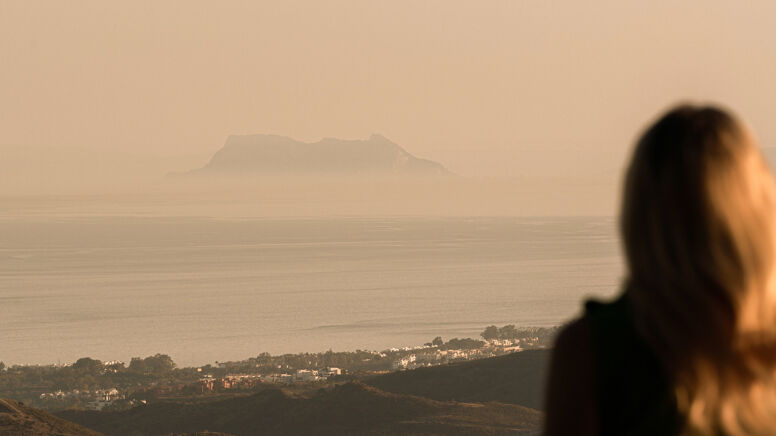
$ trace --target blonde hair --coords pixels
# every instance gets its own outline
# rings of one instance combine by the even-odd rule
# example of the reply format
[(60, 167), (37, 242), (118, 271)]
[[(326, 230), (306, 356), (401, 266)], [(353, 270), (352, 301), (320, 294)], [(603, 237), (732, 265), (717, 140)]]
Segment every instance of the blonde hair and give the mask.
[(678, 408), (685, 420), (683, 434), (692, 435), (776, 435), (776, 289), (776, 201), (773, 178), (750, 131), (732, 116), (720, 108), (683, 105), (668, 112), (648, 129), (637, 144), (626, 178), (621, 219), (621, 228), (629, 273), (626, 290), (632, 303), (637, 328), (657, 354), (674, 389)]

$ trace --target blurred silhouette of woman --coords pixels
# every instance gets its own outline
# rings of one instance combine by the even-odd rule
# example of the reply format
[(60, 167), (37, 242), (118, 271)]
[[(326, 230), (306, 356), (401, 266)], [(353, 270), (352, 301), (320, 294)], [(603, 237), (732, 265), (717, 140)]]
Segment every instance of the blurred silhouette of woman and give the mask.
[(558, 337), (552, 359), (546, 401), (546, 435), (776, 435), (776, 211), (773, 178), (748, 127), (720, 108), (683, 105), (669, 111), (646, 131), (636, 145), (625, 181), (620, 225), (628, 273), (621, 296), (612, 302), (586, 302), (584, 315), (566, 327)]

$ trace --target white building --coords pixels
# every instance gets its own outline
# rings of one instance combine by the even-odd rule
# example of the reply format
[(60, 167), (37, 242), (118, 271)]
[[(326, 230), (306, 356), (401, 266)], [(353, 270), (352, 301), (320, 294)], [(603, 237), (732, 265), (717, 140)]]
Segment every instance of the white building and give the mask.
[(299, 382), (305, 382), (314, 381), (318, 379), (318, 375), (317, 371), (303, 369), (305, 370), (297, 370), (296, 375), (295, 373), (294, 381)]
[(401, 369), (405, 369), (417, 366), (416, 363), (417, 358), (415, 354), (412, 354), (408, 356), (392, 363), (392, 369), (396, 370)]

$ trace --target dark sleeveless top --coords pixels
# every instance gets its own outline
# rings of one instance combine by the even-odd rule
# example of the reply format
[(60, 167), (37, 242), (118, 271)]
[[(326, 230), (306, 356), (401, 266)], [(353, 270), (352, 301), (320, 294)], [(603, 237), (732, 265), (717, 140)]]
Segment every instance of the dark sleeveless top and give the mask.
[(591, 333), (601, 435), (678, 435), (681, 428), (681, 422), (667, 378), (656, 356), (637, 332), (633, 323), (626, 292), (617, 299), (608, 303), (589, 301), (585, 304), (585, 317), (589, 323)]

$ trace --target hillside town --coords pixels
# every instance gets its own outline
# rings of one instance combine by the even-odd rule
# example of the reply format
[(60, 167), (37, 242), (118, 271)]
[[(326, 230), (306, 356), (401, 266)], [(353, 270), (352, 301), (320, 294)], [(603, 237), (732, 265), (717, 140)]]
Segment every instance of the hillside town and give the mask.
[[(0, 395), (29, 402), (35, 406), (50, 410), (74, 409), (91, 410), (124, 410), (141, 405), (172, 398), (253, 391), (264, 385), (305, 385), (352, 380), (373, 375), (498, 356), (533, 349), (549, 347), (558, 328), (519, 328), (509, 325), (499, 328), (490, 325), (481, 335), (482, 340), (455, 338), (445, 341), (438, 337), (423, 345), (375, 351), (335, 352), (290, 354), (275, 356), (263, 353), (256, 357), (237, 362), (224, 362), (193, 368), (177, 368), (170, 356), (158, 355), (145, 358), (133, 358), (129, 365), (119, 361), (102, 362), (84, 357), (73, 364), (42, 366), (14, 366), (0, 370)], [(34, 377), (49, 383), (27, 384), (33, 387), (32, 391), (13, 391), (14, 376), (22, 377), (25, 373), (35, 373)], [(45, 390), (43, 386), (52, 386), (53, 390)]]

